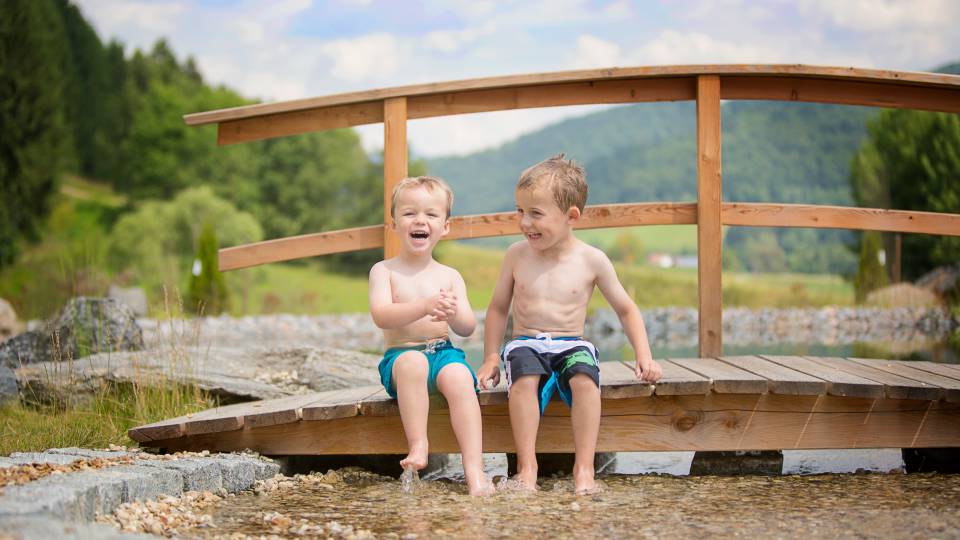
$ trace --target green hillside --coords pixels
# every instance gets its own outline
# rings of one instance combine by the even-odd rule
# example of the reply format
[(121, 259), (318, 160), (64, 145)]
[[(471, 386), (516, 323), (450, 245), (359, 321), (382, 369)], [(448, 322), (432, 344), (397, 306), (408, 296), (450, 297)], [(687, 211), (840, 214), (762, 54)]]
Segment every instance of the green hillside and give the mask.
[[(591, 204), (637, 201), (689, 201), (696, 200), (695, 107), (693, 102), (624, 105), (567, 120), (519, 138), (500, 147), (466, 156), (428, 160), (428, 170), (447, 179), (458, 194), (456, 213), (465, 214), (510, 210), (513, 205), (513, 186), (520, 171), (535, 162), (562, 151), (587, 167)], [(799, 103), (761, 102), (728, 102), (723, 105), (724, 199), (733, 201), (805, 203), (852, 205), (849, 184), (849, 165), (865, 134), (865, 121), (875, 113), (871, 108)], [(744, 270), (819, 272), (851, 272), (855, 258), (845, 246), (850, 234), (840, 231), (769, 230), (735, 228), (728, 233), (729, 266)]]

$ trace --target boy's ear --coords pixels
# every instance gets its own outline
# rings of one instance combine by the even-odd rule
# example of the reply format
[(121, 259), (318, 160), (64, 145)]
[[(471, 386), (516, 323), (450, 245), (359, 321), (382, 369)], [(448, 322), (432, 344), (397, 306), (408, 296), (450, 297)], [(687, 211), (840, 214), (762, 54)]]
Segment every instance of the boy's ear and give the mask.
[(449, 216), (445, 221), (443, 227), (442, 233), (441, 236), (445, 236), (449, 233), (450, 229), (450, 221)]
[(395, 219), (392, 219), (391, 217), (390, 224), (390, 228), (395, 231), (397, 226)]
[(571, 206), (567, 211), (568, 221), (572, 223), (580, 219), (581, 216), (581, 212), (579, 208), (575, 206)]

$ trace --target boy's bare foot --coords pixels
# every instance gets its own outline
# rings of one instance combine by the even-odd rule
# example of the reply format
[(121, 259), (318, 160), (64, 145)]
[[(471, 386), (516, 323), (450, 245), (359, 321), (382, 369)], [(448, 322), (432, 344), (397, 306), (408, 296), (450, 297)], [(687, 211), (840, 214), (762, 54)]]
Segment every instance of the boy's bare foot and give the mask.
[(426, 467), (428, 458), (428, 443), (425, 442), (412, 445), (408, 454), (405, 458), (400, 461), (400, 464), (403, 469), (412, 469), (418, 471)]
[(513, 478), (518, 484), (518, 489), (526, 491), (537, 491), (537, 469), (519, 471)]
[(594, 477), (594, 471), (592, 467), (589, 468), (579, 469), (575, 466), (573, 472), (575, 493), (578, 495), (588, 495), (600, 491)]
[(468, 488), (470, 496), (488, 496), (496, 492), (493, 483), (484, 475), (477, 481), (472, 482), (468, 480)]

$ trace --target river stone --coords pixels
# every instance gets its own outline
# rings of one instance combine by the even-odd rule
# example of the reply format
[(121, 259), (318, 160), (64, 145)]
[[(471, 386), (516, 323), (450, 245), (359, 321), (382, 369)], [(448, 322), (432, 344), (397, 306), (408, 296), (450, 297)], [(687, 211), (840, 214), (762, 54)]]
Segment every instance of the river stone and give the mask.
[(17, 540), (47, 540), (52, 539), (75, 540), (120, 540), (155, 539), (155, 536), (121, 531), (112, 526), (94, 523), (86, 524), (75, 523), (49, 516), (0, 516), (0, 529), (11, 538)]
[(14, 372), (8, 367), (0, 365), (0, 404), (18, 399), (18, 389), (17, 380)]
[(143, 317), (147, 315), (148, 309), (148, 303), (146, 295), (143, 289), (139, 287), (124, 288), (115, 286), (110, 286), (108, 293), (108, 297), (116, 300), (128, 307), (133, 314), (138, 317)]
[(223, 487), (220, 464), (214, 460), (201, 458), (194, 459), (190, 458), (183, 458), (172, 460), (145, 460), (142, 465), (178, 471), (183, 475), (183, 491), (208, 491), (215, 492)]
[(78, 297), (70, 300), (57, 316), (49, 321), (39, 330), (29, 331), (0, 344), (0, 365), (15, 368), (25, 364), (47, 361), (75, 360), (100, 351), (118, 351), (141, 350), (144, 346), (142, 332), (130, 310), (115, 299), (86, 297)]

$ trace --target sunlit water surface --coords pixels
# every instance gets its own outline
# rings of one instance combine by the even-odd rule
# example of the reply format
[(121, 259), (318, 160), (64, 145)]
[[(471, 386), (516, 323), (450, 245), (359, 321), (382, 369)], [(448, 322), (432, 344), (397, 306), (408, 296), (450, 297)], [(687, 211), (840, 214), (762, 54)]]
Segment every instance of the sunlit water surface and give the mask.
[(191, 531), (199, 537), (210, 538), (232, 534), (296, 536), (265, 524), (264, 516), (276, 513), (295, 522), (336, 526), (368, 531), (377, 538), (578, 538), (697, 538), (706, 536), (780, 538), (810, 537), (825, 538), (960, 538), (960, 475), (926, 474), (859, 474), (803, 476), (719, 476), (601, 475), (605, 490), (594, 496), (574, 496), (570, 477), (541, 479), (540, 491), (532, 494), (503, 491), (484, 499), (468, 497), (463, 484), (446, 480), (423, 482), (411, 494), (403, 493), (398, 480), (347, 468), (320, 476), (295, 488), (261, 495), (247, 494), (228, 499), (209, 511), (216, 527)]

